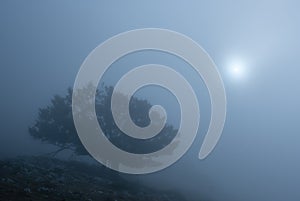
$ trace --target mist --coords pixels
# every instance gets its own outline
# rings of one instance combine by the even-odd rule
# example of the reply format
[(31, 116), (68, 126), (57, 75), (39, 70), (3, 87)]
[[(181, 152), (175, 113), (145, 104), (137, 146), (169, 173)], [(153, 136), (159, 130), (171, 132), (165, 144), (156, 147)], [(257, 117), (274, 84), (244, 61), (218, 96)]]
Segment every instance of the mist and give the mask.
[[(127, 179), (140, 181), (151, 187), (159, 189), (175, 190), (183, 194), (188, 200), (235, 201), (279, 201), (283, 200), (296, 201), (300, 200), (300, 163), (299, 159), (300, 147), (299, 123), (300, 105), (300, 90), (299, 86), (300, 62), (298, 56), (300, 49), (300, 15), (298, 11), (300, 4), (296, 1), (247, 1), (239, 2), (211, 1), (207, 2), (191, 1), (182, 2), (164, 1), (139, 2), (111, 1), (24, 1), (0, 1), (0, 41), (1, 91), (0, 158), (28, 155), (40, 155), (56, 148), (52, 145), (35, 140), (28, 134), (28, 127), (32, 125), (37, 117), (38, 109), (47, 106), (54, 94), (66, 95), (68, 87), (73, 87), (78, 70), (86, 57), (92, 50), (107, 39), (125, 31), (151, 27), (169, 29), (187, 35), (202, 46), (214, 61), (224, 82), (227, 99), (227, 116), (222, 136), (213, 152), (204, 160), (198, 160), (198, 154), (210, 121), (210, 101), (208, 92), (201, 78), (195, 75), (188, 64), (173, 55), (156, 51), (136, 52), (115, 62), (106, 73), (101, 83), (114, 86), (121, 76), (129, 70), (140, 65), (151, 63), (157, 63), (171, 66), (185, 77), (195, 90), (198, 99), (201, 113), (200, 125), (197, 137), (191, 148), (179, 161), (164, 170), (146, 175), (124, 175)], [(150, 86), (139, 90), (135, 95), (154, 104), (160, 104), (165, 107), (168, 115), (167, 122), (177, 128), (180, 117), (179, 106), (174, 96), (167, 91), (157, 87)], [(237, 77), (230, 72), (231, 63), (237, 60), (243, 63), (244, 73), (243, 77)]]

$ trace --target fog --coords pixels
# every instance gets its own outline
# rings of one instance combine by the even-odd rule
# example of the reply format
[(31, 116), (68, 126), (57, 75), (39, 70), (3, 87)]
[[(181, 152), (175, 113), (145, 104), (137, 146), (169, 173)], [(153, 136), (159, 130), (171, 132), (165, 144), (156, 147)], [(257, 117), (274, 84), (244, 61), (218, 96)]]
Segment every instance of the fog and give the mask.
[[(279, 201), (283, 200), (296, 201), (300, 200), (300, 163), (299, 159), (300, 149), (299, 120), (300, 104), (300, 63), (298, 55), (300, 51), (300, 15), (298, 11), (300, 4), (296, 1), (211, 1), (207, 2), (193, 1), (180, 2), (168, 1), (151, 1), (147, 2), (127, 1), (21, 1), (9, 0), (0, 2), (0, 64), (1, 68), (0, 79), (1, 92), (0, 157), (46, 153), (54, 147), (32, 139), (27, 130), (37, 116), (38, 108), (47, 106), (54, 94), (66, 94), (67, 88), (73, 86), (77, 73), (86, 56), (96, 47), (107, 39), (122, 32), (134, 29), (153, 27), (173, 30), (185, 34), (201, 45), (213, 59), (223, 79), (227, 97), (227, 118), (222, 136), (213, 152), (204, 160), (198, 160), (198, 153), (210, 121), (210, 102), (207, 90), (201, 79), (190, 70), (188, 65), (176, 57), (162, 52), (148, 51), (135, 53), (114, 63), (101, 82), (113, 85), (127, 71), (139, 65), (150, 63), (158, 63), (172, 66), (189, 81), (195, 90), (200, 103), (201, 117), (198, 135), (190, 150), (177, 162), (170, 167), (159, 172), (137, 177), (151, 186), (164, 189), (175, 189), (185, 194), (189, 200), (208, 200)], [(148, 99), (153, 104), (161, 103), (165, 107), (168, 114), (168, 122), (177, 126), (179, 119), (179, 106), (173, 96), (158, 88), (150, 87), (138, 91), (137, 96)], [(237, 60), (242, 63), (244, 70), (242, 78), (232, 74), (230, 65)], [(134, 179), (138, 176), (128, 176)]]

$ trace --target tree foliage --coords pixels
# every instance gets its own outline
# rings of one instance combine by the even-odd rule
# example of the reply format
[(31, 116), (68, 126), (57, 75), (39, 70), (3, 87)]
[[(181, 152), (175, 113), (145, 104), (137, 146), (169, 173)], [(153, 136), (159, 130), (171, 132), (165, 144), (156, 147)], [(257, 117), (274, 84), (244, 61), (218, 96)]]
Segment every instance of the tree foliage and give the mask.
[[(37, 118), (33, 126), (29, 127), (29, 132), (31, 136), (42, 141), (58, 146), (60, 151), (66, 149), (70, 149), (79, 155), (87, 155), (88, 153), (81, 143), (75, 129), (72, 113), (72, 90), (68, 89), (66, 96), (55, 95), (51, 100), (51, 102), (48, 106), (39, 109)], [(178, 131), (170, 125), (166, 125), (158, 135), (148, 140), (135, 139), (123, 133), (116, 125), (111, 112), (111, 96), (114, 88), (110, 86), (103, 86), (101, 90), (96, 90), (95, 107), (98, 121), (102, 129), (106, 136), (113, 144), (122, 149), (134, 153), (149, 153), (160, 149), (169, 144)], [(150, 122), (148, 115), (149, 109), (153, 106), (146, 100), (142, 100), (135, 97), (130, 98), (130, 114), (134, 123), (142, 127), (147, 126)], [(87, 100), (86, 104), (89, 104), (91, 96), (90, 95), (90, 90), (85, 90)], [(127, 97), (122, 94), (118, 94), (118, 98), (125, 100)]]

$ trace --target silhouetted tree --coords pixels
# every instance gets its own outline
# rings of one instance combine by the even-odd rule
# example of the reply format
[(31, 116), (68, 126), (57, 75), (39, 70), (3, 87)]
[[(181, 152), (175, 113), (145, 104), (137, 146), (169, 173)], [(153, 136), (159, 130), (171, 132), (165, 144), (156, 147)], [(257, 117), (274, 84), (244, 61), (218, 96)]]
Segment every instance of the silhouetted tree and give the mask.
[[(72, 89), (68, 89), (66, 96), (55, 95), (52, 99), (50, 105), (39, 109), (38, 116), (33, 126), (29, 127), (29, 131), (30, 135), (37, 139), (50, 143), (59, 147), (59, 148), (54, 154), (66, 149), (72, 150), (79, 155), (87, 155), (88, 153), (81, 143), (75, 129), (72, 113)], [(134, 153), (149, 153), (160, 149), (169, 144), (178, 131), (170, 125), (166, 125), (158, 135), (150, 139), (146, 140), (137, 139), (130, 137), (122, 132), (116, 125), (111, 112), (111, 96), (114, 88), (110, 86), (102, 86), (101, 89), (96, 91), (95, 106), (98, 121), (104, 133), (111, 142), (122, 149)], [(135, 97), (130, 98), (130, 114), (133, 121), (138, 125), (143, 127), (148, 125), (150, 122), (148, 115), (149, 110), (152, 105), (146, 100), (142, 100)], [(87, 104), (89, 104), (90, 92), (89, 89), (84, 92), (87, 99)], [(128, 97), (124, 95), (118, 94), (119, 98), (124, 100)]]

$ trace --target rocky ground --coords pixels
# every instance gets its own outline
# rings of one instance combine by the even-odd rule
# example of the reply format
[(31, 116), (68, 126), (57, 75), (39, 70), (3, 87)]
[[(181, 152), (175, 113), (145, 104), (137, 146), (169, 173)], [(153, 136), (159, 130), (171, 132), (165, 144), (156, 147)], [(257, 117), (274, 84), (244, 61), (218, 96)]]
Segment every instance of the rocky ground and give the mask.
[(66, 161), (45, 157), (23, 157), (21, 158), (4, 160), (0, 161), (0, 201), (44, 201), (48, 200), (55, 201), (74, 201), (78, 200), (87, 201), (183, 201), (184, 199), (179, 195), (173, 192), (164, 192), (156, 190), (131, 182), (127, 181), (114, 172), (94, 165), (88, 165), (83, 163), (72, 161)]

